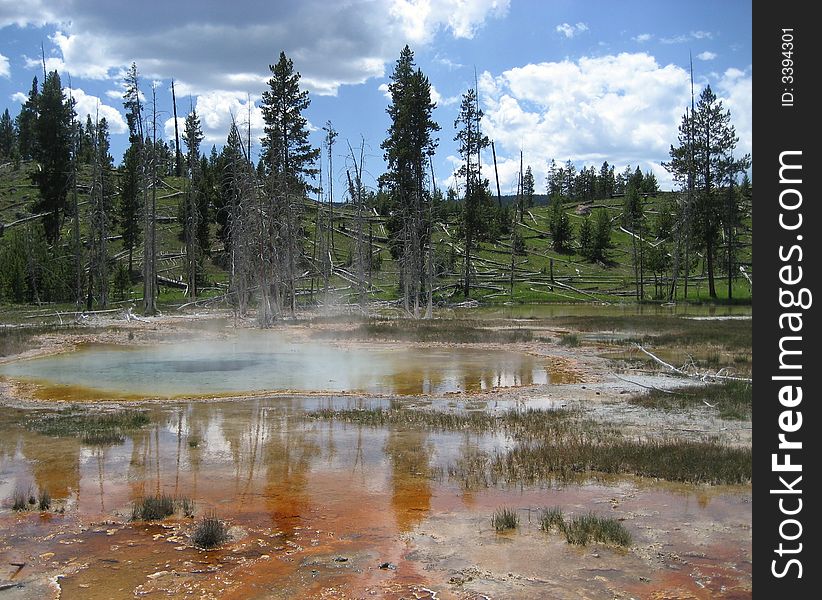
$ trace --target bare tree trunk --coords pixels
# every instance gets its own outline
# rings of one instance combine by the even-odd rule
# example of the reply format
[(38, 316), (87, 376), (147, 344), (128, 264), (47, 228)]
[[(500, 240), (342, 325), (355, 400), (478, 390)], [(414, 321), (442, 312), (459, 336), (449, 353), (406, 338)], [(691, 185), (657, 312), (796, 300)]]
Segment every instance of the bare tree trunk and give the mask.
[(156, 135), (157, 123), (156, 88), (152, 85), (152, 146), (149, 152), (145, 152), (145, 145), (143, 141), (144, 150), (142, 160), (142, 183), (145, 213), (145, 230), (144, 241), (143, 274), (144, 280), (143, 293), (144, 315), (154, 315), (157, 311), (156, 305), (157, 293), (156, 264), (156, 183), (157, 179), (156, 166)]
[(180, 140), (178, 124), (175, 88), (173, 78), (171, 84), (173, 107), (174, 128), (175, 134), (175, 173), (176, 177), (181, 177), (182, 173), (182, 163), (180, 147)]

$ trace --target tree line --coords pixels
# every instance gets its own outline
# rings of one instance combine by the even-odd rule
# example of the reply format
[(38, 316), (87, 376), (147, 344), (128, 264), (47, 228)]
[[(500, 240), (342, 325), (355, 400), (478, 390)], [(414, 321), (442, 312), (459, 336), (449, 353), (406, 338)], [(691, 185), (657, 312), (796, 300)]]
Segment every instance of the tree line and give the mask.
[[(482, 113), (475, 88), (463, 93), (454, 127), (461, 164), (455, 174), (457, 185), (443, 192), (436, 184), (431, 161), (439, 144), (430, 84), (407, 45), (401, 52), (390, 77), (389, 127), (382, 145), (386, 166), (375, 191), (363, 185), (364, 153), (348, 144), (345, 171), (349, 213), (344, 220), (333, 203), (333, 151), (338, 133), (330, 121), (325, 124), (322, 147), (311, 146), (305, 111), (310, 105), (309, 93), (300, 87), (300, 74), (283, 51), (274, 65), (260, 104), (265, 124), (258, 161), (253, 161), (250, 122), (233, 121), (221, 150), (204, 153), (201, 121), (193, 108), (185, 117), (182, 137), (177, 130), (175, 97), (175, 140), (169, 145), (158, 132), (157, 87), (144, 88), (136, 63), (125, 73), (123, 102), (130, 142), (118, 167), (114, 168), (106, 119), (87, 115), (84, 123), (78, 118), (70, 90), (64, 91), (58, 71), (46, 73), (41, 87), (37, 78), (15, 119), (6, 108), (0, 120), (0, 163), (33, 162), (29, 177), (38, 191), (31, 220), (7, 232), (0, 248), (0, 296), (15, 302), (73, 301), (78, 305), (103, 307), (137, 282), (142, 282), (142, 311), (155, 314), (160, 284), (182, 287), (193, 302), (207, 283), (207, 260), (225, 270), (229, 279), (225, 298), (243, 315), (253, 304), (261, 327), (296, 309), (310, 279), (310, 296), (328, 292), (332, 277), (344, 279), (362, 303), (372, 291), (372, 273), (381, 267), (381, 252), (375, 241), (374, 225), (385, 227), (387, 248), (398, 265), (398, 288), (404, 308), (414, 316), (429, 315), (445, 274), (457, 274), (456, 291), (464, 298), (471, 298), (477, 271), (474, 263), (481, 244), (510, 236), (512, 287), (516, 256), (528, 253), (523, 236), (527, 211), (535, 205), (536, 187), (531, 166), (519, 170), (515, 202), (505, 204), (499, 191), (494, 144), (482, 131)], [(655, 174), (628, 167), (619, 173), (606, 161), (598, 168), (550, 161), (546, 181), (550, 245), (558, 253), (577, 252), (586, 260), (607, 265), (612, 229), (619, 226), (630, 236), (637, 299), (645, 299), (645, 274), (652, 274), (656, 296), (675, 298), (681, 285), (686, 293), (696, 257), (704, 258), (711, 297), (716, 297), (715, 282), (718, 261), (728, 274), (730, 298), (745, 204), (750, 202), (749, 157), (733, 158), (737, 139), (728, 113), (708, 86), (683, 117), (666, 165), (682, 189), (652, 218), (646, 210), (647, 198), (659, 192)], [(183, 279), (171, 280), (159, 271), (157, 202), (176, 200)], [(621, 214), (615, 220), (604, 205), (591, 211), (585, 206), (610, 197), (622, 198)], [(483, 154), (490, 145), (494, 156), (495, 200)], [(575, 232), (569, 220), (568, 207), (583, 204), (583, 215)], [(342, 234), (350, 239), (347, 257), (341, 262), (335, 240)], [(445, 222), (453, 224), (453, 231), (435, 235)], [(167, 184), (172, 175), (182, 181), (180, 188)], [(81, 223), (80, 196), (88, 205)]]

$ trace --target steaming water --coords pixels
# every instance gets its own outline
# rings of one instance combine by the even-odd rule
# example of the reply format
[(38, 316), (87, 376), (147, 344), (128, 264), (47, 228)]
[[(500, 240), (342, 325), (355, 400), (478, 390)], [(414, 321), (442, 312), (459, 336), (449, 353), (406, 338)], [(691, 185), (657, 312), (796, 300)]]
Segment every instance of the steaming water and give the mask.
[(134, 347), (105, 345), (89, 345), (69, 353), (0, 365), (0, 375), (55, 387), (82, 388), (97, 394), (161, 397), (197, 396), (285, 390), (402, 394), (441, 393), (460, 390), (475, 391), (497, 387), (547, 383), (550, 379), (545, 362), (523, 353), (454, 348), (427, 348), (350, 345), (342, 346), (290, 340), (281, 334), (269, 332), (246, 332), (239, 336)]

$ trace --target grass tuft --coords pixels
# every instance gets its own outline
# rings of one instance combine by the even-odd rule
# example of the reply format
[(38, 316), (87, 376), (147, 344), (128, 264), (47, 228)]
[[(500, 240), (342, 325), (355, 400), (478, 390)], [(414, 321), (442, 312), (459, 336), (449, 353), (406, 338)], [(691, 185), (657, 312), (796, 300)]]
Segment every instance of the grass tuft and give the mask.
[(38, 506), (40, 511), (46, 511), (50, 509), (52, 501), (50, 494), (50, 492), (46, 489), (40, 491), (38, 497)]
[(22, 511), (27, 510), (29, 506), (28, 504), (29, 492), (19, 488), (14, 491), (12, 498), (12, 509), (15, 511)]
[(540, 518), (540, 529), (544, 531), (550, 531), (554, 529), (562, 531), (565, 525), (562, 510), (558, 507), (554, 507), (544, 510)]
[(559, 339), (559, 344), (562, 346), (572, 347), (576, 347), (580, 345), (580, 337), (576, 334), (564, 334)]
[(503, 531), (517, 528), (519, 524), (519, 518), (517, 513), (515, 510), (502, 507), (496, 510), (492, 516), (491, 522), (496, 531)]
[(177, 500), (177, 505), (182, 513), (186, 518), (193, 518), (195, 513), (195, 509), (196, 509), (194, 501), (190, 498), (186, 497), (182, 497)]
[(562, 529), (568, 543), (578, 545), (587, 545), (592, 542), (596, 542), (627, 547), (631, 545), (632, 541), (630, 534), (621, 522), (616, 519), (608, 517), (601, 517), (590, 513), (583, 516), (575, 517), (565, 524)]
[(136, 521), (146, 521), (161, 520), (175, 513), (175, 504), (174, 500), (170, 495), (162, 494), (157, 495), (144, 497), (137, 500), (132, 507), (132, 515), (131, 520)]
[(213, 513), (202, 518), (197, 524), (192, 535), (192, 542), (195, 547), (206, 549), (212, 549), (222, 544), (228, 540), (228, 529), (225, 523), (221, 520)]

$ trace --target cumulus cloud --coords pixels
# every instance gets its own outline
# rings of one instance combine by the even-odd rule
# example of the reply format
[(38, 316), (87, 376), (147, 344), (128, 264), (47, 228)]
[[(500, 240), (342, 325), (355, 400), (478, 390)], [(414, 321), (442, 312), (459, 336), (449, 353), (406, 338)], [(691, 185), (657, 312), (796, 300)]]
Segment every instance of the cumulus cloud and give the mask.
[(715, 92), (725, 108), (730, 111), (732, 124), (734, 125), (739, 141), (735, 152), (735, 156), (741, 156), (747, 153), (752, 153), (752, 70), (750, 66), (745, 70), (732, 68), (725, 71), (716, 84)]
[(553, 157), (558, 163), (570, 159), (580, 165), (599, 165), (606, 160), (618, 169), (628, 164), (654, 171), (663, 185), (671, 181), (659, 164), (668, 158), (669, 145), (676, 139), (677, 127), (684, 109), (682, 99), (689, 97), (689, 73), (676, 65), (661, 65), (648, 53), (622, 53), (614, 55), (530, 64), (505, 71), (496, 77), (485, 71), (480, 77), (479, 86), (484, 105), (483, 131), (496, 142), (501, 183), (515, 180), (519, 167), (518, 155), (521, 148), (527, 164), (531, 164), (540, 188), (547, 171), (547, 162)]
[(472, 38), (476, 32), (484, 23), (486, 16), (490, 14), (497, 17), (504, 16), (508, 10), (511, 0), (390, 0), (389, 5), (389, 13), (399, 21), (401, 30), (409, 41), (417, 43), (428, 43), (439, 29), (447, 29), (454, 38)]
[(715, 53), (708, 51), (704, 51), (697, 55), (697, 58), (703, 61), (710, 61), (715, 59), (718, 55)]
[[(57, 53), (47, 58), (47, 66), (86, 79), (116, 79), (133, 60), (146, 79), (173, 77), (195, 94), (215, 90), (258, 93), (269, 75), (268, 65), (276, 62), (281, 49), (292, 59), (306, 89), (317, 94), (335, 95), (341, 85), (358, 84), (384, 75), (386, 63), (394, 60), (405, 42), (417, 45), (429, 43), (439, 31), (457, 38), (471, 38), (489, 19), (505, 16), (511, 0), (353, 0), (334, 4), (321, 0), (254, 2), (250, 0), (236, 0), (230, 3), (211, 3), (208, 11), (193, 17), (187, 4), (145, 0), (140, 3), (112, 3), (105, 0), (92, 0), (79, 4), (50, 0), (35, 0), (24, 10), (12, 7), (20, 3), (2, 0), (6, 24), (27, 25), (55, 24), (57, 31), (51, 38)], [(40, 66), (37, 58), (29, 58), (31, 67)]]
[(9, 78), (10, 76), (10, 66), (8, 58), (0, 53), (0, 77), (4, 77)]
[(588, 25), (582, 22), (579, 22), (574, 25), (567, 23), (563, 23), (556, 26), (555, 30), (559, 33), (563, 34), (567, 38), (572, 38), (588, 30)]
[[(261, 97), (231, 92), (219, 91), (213, 91), (197, 96), (194, 107), (200, 120), (201, 126), (204, 136), (203, 145), (219, 145), (225, 142), (232, 120), (238, 127), (244, 140), (250, 123), (251, 127), (252, 143), (256, 145), (263, 133), (264, 122), (261, 108), (254, 103)], [(181, 133), (184, 128), (185, 117), (189, 114), (189, 110), (182, 108), (185, 102), (178, 99), (178, 126)], [(174, 117), (167, 119), (164, 123), (164, 132), (166, 139), (174, 139)]]
[(16, 92), (11, 95), (11, 99), (22, 104), (26, 102), (28, 98), (27, 94), (26, 94), (22, 92)]
[(63, 91), (66, 96), (70, 94), (75, 103), (75, 111), (79, 120), (84, 123), (88, 115), (94, 121), (98, 118), (106, 118), (110, 133), (115, 134), (126, 133), (128, 129), (127, 125), (121, 113), (114, 107), (104, 104), (99, 97), (87, 94), (84, 90), (77, 88), (72, 89), (64, 88)]
[(49, 6), (56, 3), (46, 0), (27, 0), (25, 3), (18, 0), (0, 0), (0, 28), (12, 25), (23, 27), (28, 25), (41, 26), (50, 23), (55, 23), (60, 21), (59, 12), (56, 7)]

